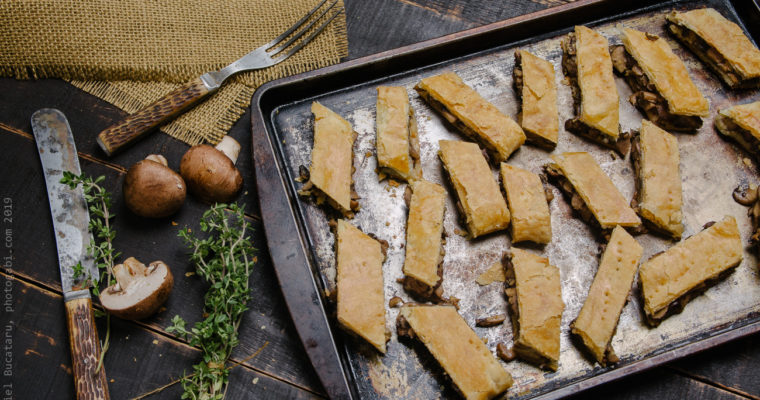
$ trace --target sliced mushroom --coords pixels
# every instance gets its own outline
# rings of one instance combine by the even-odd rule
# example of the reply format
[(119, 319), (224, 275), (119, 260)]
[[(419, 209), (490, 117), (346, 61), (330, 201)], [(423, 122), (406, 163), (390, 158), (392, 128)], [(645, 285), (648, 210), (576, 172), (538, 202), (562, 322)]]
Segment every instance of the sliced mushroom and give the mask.
[(154, 261), (147, 267), (134, 257), (130, 257), (122, 263), (113, 267), (113, 274), (117, 283), (106, 288), (100, 295), (100, 301), (104, 308), (117, 317), (133, 320), (146, 318), (156, 312), (161, 305), (166, 301), (173, 287), (173, 276), (167, 265), (161, 261)]
[(240, 144), (227, 135), (215, 148), (209, 145), (197, 145), (188, 150), (183, 157), (180, 164), (180, 173), (187, 183), (189, 190), (201, 200), (207, 203), (226, 202), (232, 201), (242, 187), (242, 176), (234, 165), (240, 150)]
[(132, 166), (127, 173), (123, 186), (124, 199), (127, 206), (132, 212), (143, 217), (156, 218), (167, 217), (180, 209), (186, 197), (186, 189), (185, 182), (179, 174), (169, 168), (167, 161), (163, 156), (152, 154)]

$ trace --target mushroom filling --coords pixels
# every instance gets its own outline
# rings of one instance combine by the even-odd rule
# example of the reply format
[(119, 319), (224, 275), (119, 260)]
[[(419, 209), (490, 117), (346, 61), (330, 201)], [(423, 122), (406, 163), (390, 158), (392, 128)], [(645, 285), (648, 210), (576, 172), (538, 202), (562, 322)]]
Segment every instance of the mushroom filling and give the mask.
[(514, 332), (515, 339), (513, 346), (513, 351), (521, 358), (531, 363), (541, 366), (550, 364), (551, 360), (533, 349), (521, 343), (520, 339), (519, 306), (519, 302), (516, 285), (516, 277), (514, 267), (511, 261), (512, 254), (508, 253), (503, 257), (502, 262), (505, 268), (505, 294), (507, 298), (509, 312)]
[[(632, 140), (631, 155), (631, 160), (634, 171), (634, 182), (635, 184), (633, 198), (630, 205), (641, 216), (639, 205), (641, 203), (642, 199), (644, 176), (644, 172), (641, 166), (641, 150), (640, 137), (637, 131)], [(646, 225), (645, 229), (650, 230), (666, 236), (673, 237), (673, 233), (666, 230), (645, 218), (642, 218), (643, 226)], [(639, 232), (644, 233), (644, 229), (639, 229)]]
[(746, 88), (757, 87), (760, 83), (760, 77), (757, 77), (744, 80), (741, 73), (730, 63), (725, 58), (719, 51), (709, 44), (701, 37), (684, 25), (679, 25), (671, 21), (667, 21), (667, 29), (702, 60), (712, 68), (728, 83), (731, 88)]
[(462, 200), (459, 196), (459, 191), (453, 181), (450, 173), (448, 169), (444, 163), (442, 163), (443, 168), (444, 172), (444, 176), (449, 185), (455, 189), (454, 191), (456, 200), (455, 204), (459, 214), (458, 221), (467, 228), (471, 236), (470, 227), (471, 219), (469, 214), (465, 212), (462, 202)]
[[(588, 125), (576, 117), (565, 122), (565, 129), (575, 134), (586, 138), (618, 152), (623, 156), (627, 153), (630, 147), (630, 134), (626, 133), (621, 133), (616, 139), (604, 133), (597, 129)], [(581, 101), (581, 92), (578, 80), (578, 75), (576, 40), (575, 36), (572, 32), (568, 38), (561, 43), (563, 52), (562, 63), (563, 71), (569, 82), (572, 90), (572, 95), (574, 102), (575, 113), (580, 115)]]
[(442, 232), (442, 241), (440, 249), (441, 259), (437, 267), (437, 274), (439, 278), (435, 285), (431, 286), (410, 276), (405, 276), (403, 280), (403, 286), (405, 290), (415, 297), (422, 300), (429, 300), (436, 303), (446, 301), (443, 297), (442, 279), (443, 275), (443, 263), (445, 251), (443, 246), (444, 232)]
[(719, 113), (715, 120), (715, 124), (721, 133), (733, 139), (737, 142), (752, 155), (757, 155), (760, 150), (760, 139), (751, 134), (751, 132), (738, 125), (730, 118)]
[(631, 103), (642, 111), (650, 121), (667, 130), (686, 132), (692, 132), (702, 126), (702, 119), (698, 116), (681, 115), (670, 113), (667, 100), (660, 95), (656, 87), (649, 79), (638, 63), (627, 51), (623, 45), (612, 45), (609, 50), (615, 72), (623, 77), (634, 92), (629, 99)]
[(624, 157), (630, 149), (630, 133), (626, 132), (621, 132), (617, 139), (616, 139), (602, 132), (595, 128), (589, 126), (577, 118), (570, 119), (565, 122), (565, 129), (569, 131), (603, 145), (614, 150)]
[[(416, 120), (414, 114), (413, 109), (410, 107), (408, 116), (407, 129), (409, 133), (408, 142), (408, 152), (410, 159), (409, 167), (410, 169), (409, 174), (413, 177), (415, 173), (420, 167), (420, 153), (418, 133)], [(399, 175), (394, 169), (384, 166), (379, 168), (379, 172), (391, 177), (397, 178), (405, 181), (409, 178)]]
[(490, 157), (486, 157), (487, 159), (502, 160), (498, 150), (490, 141), (480, 136), (478, 133), (456, 117), (445, 105), (431, 96), (428, 92), (421, 88), (415, 87), (420, 96), (434, 109), (442, 115), (447, 121), (453, 125), (467, 137), (475, 141), (485, 148)]
[[(680, 313), (690, 301), (703, 293), (708, 289), (721, 281), (731, 274), (740, 263), (739, 262), (713, 277), (706, 279), (689, 290), (666, 306), (656, 311), (652, 314), (645, 313), (647, 321), (651, 326), (658, 326), (662, 320), (671, 315)], [(649, 259), (659, 256), (659, 254)]]
[(604, 230), (592, 212), (577, 192), (572, 184), (557, 166), (552, 164), (547, 164), (544, 168), (546, 175), (560, 190), (570, 204), (571, 208), (576, 211), (583, 221), (589, 224), (605, 236), (609, 235), (610, 229)]
[[(513, 84), (518, 100), (518, 114), (522, 112), (522, 103), (523, 97), (522, 97), (524, 81), (523, 79), (522, 60), (519, 52), (515, 52), (515, 63), (513, 71)], [(556, 144), (540, 135), (538, 135), (531, 131), (523, 128), (523, 130), (526, 136), (526, 141), (546, 149), (555, 149)]]

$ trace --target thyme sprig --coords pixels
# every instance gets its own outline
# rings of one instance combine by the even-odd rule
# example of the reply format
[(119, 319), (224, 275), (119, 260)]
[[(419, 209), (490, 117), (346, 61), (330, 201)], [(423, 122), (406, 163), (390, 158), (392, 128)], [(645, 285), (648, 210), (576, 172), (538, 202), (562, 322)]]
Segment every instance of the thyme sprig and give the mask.
[[(113, 284), (112, 270), (115, 260), (122, 254), (114, 250), (113, 243), (116, 233), (111, 225), (111, 221), (116, 215), (110, 212), (111, 204), (111, 194), (100, 185), (105, 180), (105, 176), (100, 176), (94, 179), (83, 174), (77, 175), (69, 171), (64, 171), (61, 182), (73, 189), (81, 184), (90, 215), (89, 230), (95, 239), (90, 242), (87, 249), (89, 255), (92, 256), (98, 268), (102, 272), (97, 282), (106, 282), (106, 286)], [(74, 268), (74, 279), (81, 277), (84, 272), (80, 262)], [(99, 295), (99, 289), (98, 285), (93, 285), (93, 294)]]
[[(105, 282), (105, 286), (115, 283), (112, 272), (115, 260), (122, 254), (114, 249), (113, 244), (116, 234), (110, 222), (116, 215), (110, 212), (111, 204), (111, 194), (100, 185), (105, 181), (105, 176), (100, 176), (94, 179), (83, 174), (77, 175), (69, 171), (64, 171), (60, 182), (67, 185), (74, 190), (81, 183), (90, 218), (88, 228), (94, 238), (89, 244), (87, 250), (88, 254), (92, 256), (96, 265), (101, 272), (96, 284), (92, 285), (92, 291), (97, 296), (101, 295), (99, 285)], [(101, 346), (102, 350), (95, 373), (102, 367), (104, 358), (110, 344), (110, 314), (106, 312), (107, 322), (106, 337)], [(84, 274), (83, 267), (80, 262), (73, 266), (74, 274), (74, 279), (79, 279)], [(87, 276), (88, 280), (92, 281), (93, 277)]]
[(204, 319), (188, 329), (185, 320), (176, 315), (172, 320), (172, 325), (167, 330), (185, 338), (191, 345), (201, 348), (203, 360), (193, 367), (194, 372), (183, 378), (183, 399), (215, 400), (224, 398), (229, 377), (229, 368), (224, 367), (238, 341), (238, 329), (250, 298), (249, 283), (249, 276), (254, 263), (252, 254), (255, 250), (248, 234), (251, 229), (250, 225), (244, 218), (244, 207), (234, 204), (216, 204), (204, 213), (199, 225), (203, 234), (196, 237), (187, 226), (179, 234), (191, 251), (190, 260), (196, 267), (197, 274), (210, 283), (210, 287), (204, 298)]

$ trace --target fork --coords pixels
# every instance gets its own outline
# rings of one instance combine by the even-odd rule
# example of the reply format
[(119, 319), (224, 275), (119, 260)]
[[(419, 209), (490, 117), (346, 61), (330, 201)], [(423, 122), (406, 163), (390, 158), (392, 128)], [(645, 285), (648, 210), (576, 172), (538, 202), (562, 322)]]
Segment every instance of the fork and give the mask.
[[(329, 23), (343, 11), (343, 6), (333, 10), (339, 0), (335, 0), (316, 17), (312, 19), (328, 0), (322, 0), (318, 5), (292, 26), (273, 40), (252, 51), (220, 70), (208, 72), (176, 89), (150, 105), (101, 132), (96, 139), (97, 143), (109, 157), (160, 125), (174, 118), (207, 96), (217, 91), (228, 78), (240, 72), (265, 68), (278, 64), (294, 54), (316, 37)], [(322, 24), (306, 35), (328, 12), (332, 12)]]

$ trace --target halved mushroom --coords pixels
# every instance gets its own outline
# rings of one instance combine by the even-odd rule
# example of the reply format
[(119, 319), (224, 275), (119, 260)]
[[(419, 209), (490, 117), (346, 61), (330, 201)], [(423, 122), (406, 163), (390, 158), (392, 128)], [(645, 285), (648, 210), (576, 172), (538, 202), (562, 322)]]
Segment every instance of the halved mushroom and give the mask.
[(168, 216), (179, 210), (185, 200), (186, 194), (185, 182), (179, 174), (169, 168), (166, 158), (160, 155), (151, 154), (145, 159), (134, 164), (127, 172), (123, 186), (124, 199), (128, 208), (137, 215), (152, 218), (159, 218)]
[(226, 202), (232, 201), (242, 187), (242, 176), (235, 166), (235, 162), (241, 149), (239, 143), (230, 137), (226, 135), (216, 147), (205, 144), (194, 146), (188, 150), (182, 158), (180, 165), (180, 173), (187, 183), (189, 190), (203, 201), (207, 203)]
[(154, 261), (147, 267), (134, 257), (130, 257), (120, 264), (113, 267), (113, 274), (117, 283), (106, 288), (100, 295), (100, 301), (104, 308), (117, 317), (133, 320), (145, 318), (151, 315), (166, 301), (173, 287), (173, 276), (167, 265), (161, 261)]

